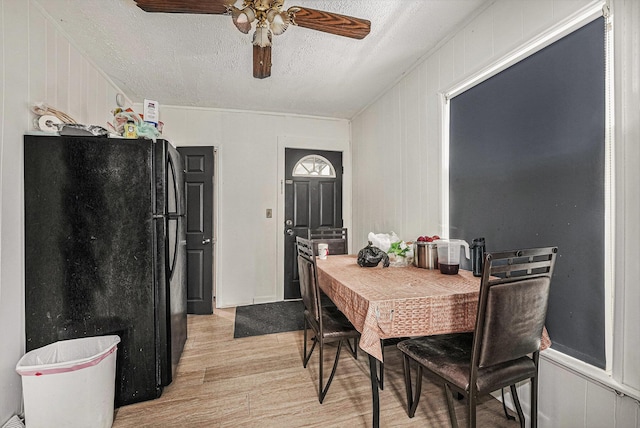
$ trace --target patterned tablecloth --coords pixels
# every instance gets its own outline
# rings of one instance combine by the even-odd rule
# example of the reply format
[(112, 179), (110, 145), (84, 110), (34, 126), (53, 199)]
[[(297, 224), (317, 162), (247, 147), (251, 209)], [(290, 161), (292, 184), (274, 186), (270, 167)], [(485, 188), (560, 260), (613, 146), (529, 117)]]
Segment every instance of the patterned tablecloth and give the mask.
[[(382, 264), (374, 268), (363, 268), (358, 266), (354, 255), (333, 255), (324, 260), (317, 259), (318, 276), (319, 286), (347, 317), (361, 334), (360, 347), (369, 354), (382, 361), (382, 352), (380, 339), (441, 334), (472, 331), (475, 325), (480, 279), (468, 271), (460, 270), (457, 275), (445, 275), (436, 270), (421, 269), (413, 266), (381, 268)], [(549, 347), (551, 343), (545, 328), (542, 339), (542, 349)]]

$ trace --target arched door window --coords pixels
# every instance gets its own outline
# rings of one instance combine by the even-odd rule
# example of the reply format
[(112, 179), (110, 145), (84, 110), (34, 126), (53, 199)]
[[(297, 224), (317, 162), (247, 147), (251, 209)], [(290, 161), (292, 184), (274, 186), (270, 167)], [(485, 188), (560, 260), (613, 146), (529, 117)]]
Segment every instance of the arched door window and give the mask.
[(294, 167), (292, 175), (295, 177), (317, 177), (334, 178), (337, 176), (334, 168), (330, 161), (323, 157), (318, 155), (308, 155), (299, 160)]

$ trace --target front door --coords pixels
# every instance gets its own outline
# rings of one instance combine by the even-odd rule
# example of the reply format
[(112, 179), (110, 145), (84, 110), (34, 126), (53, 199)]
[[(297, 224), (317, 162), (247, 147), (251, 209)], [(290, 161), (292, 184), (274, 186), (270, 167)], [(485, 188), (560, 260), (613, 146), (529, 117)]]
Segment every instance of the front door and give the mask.
[(187, 263), (187, 312), (191, 314), (213, 314), (213, 253), (215, 242), (213, 234), (214, 166), (214, 148), (210, 146), (195, 146), (193, 147), (179, 147), (178, 149), (183, 158), (185, 173), (186, 217)]
[(283, 228), (285, 236), (284, 247), (284, 299), (295, 299), (301, 297), (299, 288), (295, 242), (296, 236), (301, 236), (306, 238), (308, 229), (343, 227), (342, 208), (342, 152), (299, 149), (285, 149), (285, 223)]

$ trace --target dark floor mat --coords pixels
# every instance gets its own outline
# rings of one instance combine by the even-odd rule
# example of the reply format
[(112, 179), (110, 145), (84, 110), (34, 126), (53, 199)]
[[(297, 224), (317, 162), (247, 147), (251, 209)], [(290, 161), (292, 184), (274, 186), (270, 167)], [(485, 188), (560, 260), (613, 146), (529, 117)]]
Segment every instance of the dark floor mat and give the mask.
[(236, 307), (234, 338), (239, 338), (291, 331), (302, 330), (304, 325), (303, 320), (303, 304), (301, 300), (270, 303)]

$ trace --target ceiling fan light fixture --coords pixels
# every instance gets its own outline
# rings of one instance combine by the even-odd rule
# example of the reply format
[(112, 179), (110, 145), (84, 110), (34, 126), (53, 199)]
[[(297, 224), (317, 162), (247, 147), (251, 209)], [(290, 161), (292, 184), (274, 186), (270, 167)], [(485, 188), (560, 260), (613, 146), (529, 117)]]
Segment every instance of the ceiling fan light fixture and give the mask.
[(284, 33), (288, 27), (290, 23), (290, 19), (288, 13), (284, 12), (280, 12), (274, 9), (270, 9), (267, 15), (267, 19), (269, 23), (273, 35), (280, 35)]
[(256, 26), (256, 30), (253, 36), (253, 44), (257, 46), (264, 47), (271, 46), (271, 38), (272, 40), (271, 32), (266, 23), (261, 22)]
[(255, 15), (251, 9), (246, 8), (241, 10), (235, 7), (231, 7), (230, 10), (231, 10), (232, 20), (237, 29), (243, 33), (248, 34), (252, 27), (252, 22), (255, 18)]
[(247, 21), (251, 23), (252, 22), (256, 19), (256, 14), (254, 9), (250, 7), (245, 7), (247, 8), (242, 9), (242, 13), (246, 16)]

